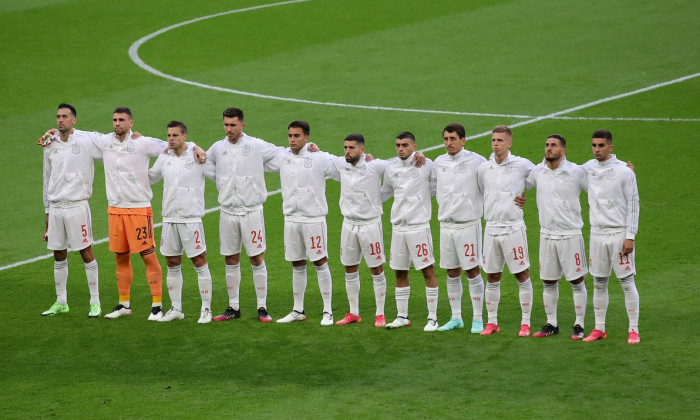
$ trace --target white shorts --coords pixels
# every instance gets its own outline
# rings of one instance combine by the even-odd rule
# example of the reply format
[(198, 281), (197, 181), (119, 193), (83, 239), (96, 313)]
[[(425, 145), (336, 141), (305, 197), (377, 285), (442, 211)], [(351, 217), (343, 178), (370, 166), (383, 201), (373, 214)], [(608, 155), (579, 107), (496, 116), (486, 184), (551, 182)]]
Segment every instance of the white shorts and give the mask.
[(620, 279), (636, 274), (635, 263), (635, 253), (634, 251), (627, 255), (622, 255), (622, 248), (625, 238), (625, 232), (613, 234), (591, 234), (590, 239), (590, 256), (589, 265), (591, 275), (595, 277), (609, 277), (613, 269), (616, 276)]
[(313, 262), (328, 256), (327, 251), (327, 231), (326, 222), (302, 223), (285, 221), (284, 226), (284, 239), (285, 261), (297, 261), (308, 260)]
[(243, 245), (248, 256), (252, 257), (260, 254), (266, 251), (265, 227), (263, 209), (247, 212), (245, 215), (232, 215), (222, 211), (220, 213), (219, 234), (220, 232), (220, 252), (222, 256), (227, 256), (239, 254)]
[(160, 251), (163, 256), (181, 256), (185, 252), (188, 258), (196, 257), (206, 251), (206, 245), (203, 224), (202, 222), (188, 223), (171, 223), (163, 222), (160, 246)]
[(380, 218), (377, 222), (368, 224), (355, 224), (344, 220), (341, 228), (340, 257), (341, 263), (345, 266), (350, 266), (359, 265), (363, 257), (364, 257), (368, 267), (373, 268), (382, 265), (385, 261), (382, 225)]
[(88, 202), (75, 207), (65, 208), (50, 207), (49, 212), (48, 229), (47, 233), (48, 239), (47, 248), (51, 250), (66, 250), (70, 248), (74, 250), (82, 250), (93, 244), (93, 240), (91, 220), (91, 212)]
[(514, 232), (502, 235), (484, 235), (484, 247), (482, 268), (487, 274), (499, 273), (503, 272), (504, 265), (507, 265), (509, 270), (513, 275), (522, 272), (530, 267), (526, 231), (525, 225), (518, 227)]
[(563, 275), (567, 281), (571, 281), (576, 280), (584, 276), (588, 273), (583, 236), (579, 235), (562, 239), (554, 239), (546, 238), (540, 235), (539, 261), (540, 269), (540, 278), (543, 280), (559, 280)]
[(463, 270), (469, 270), (478, 266), (482, 258), (482, 235), (481, 222), (468, 225), (462, 228), (452, 228), (440, 227), (440, 267), (444, 269), (451, 269), (460, 268)]
[(433, 251), (432, 236), (430, 228), (418, 229), (420, 230), (401, 231), (392, 228), (392, 234), (390, 256), (390, 267), (395, 270), (409, 270), (412, 262), (415, 270), (421, 270), (435, 263)]

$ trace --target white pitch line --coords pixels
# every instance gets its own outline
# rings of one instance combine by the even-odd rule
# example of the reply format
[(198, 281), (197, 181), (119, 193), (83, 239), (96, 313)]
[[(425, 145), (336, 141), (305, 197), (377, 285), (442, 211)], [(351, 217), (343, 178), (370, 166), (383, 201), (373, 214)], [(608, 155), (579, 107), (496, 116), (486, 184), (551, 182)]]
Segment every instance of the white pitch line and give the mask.
[[(643, 88), (590, 102), (575, 107), (569, 108), (542, 116), (532, 118), (528, 120), (519, 122), (509, 125), (510, 128), (518, 127), (531, 124), (537, 122), (548, 119), (555, 119), (563, 114), (577, 111), (619, 99), (642, 93), (695, 78), (700, 76), (700, 73), (695, 73), (690, 75), (659, 83)], [(466, 140), (471, 140), (492, 134), (490, 130), (467, 137)], [(442, 143), (422, 150), (423, 151), (430, 151), (438, 149), (445, 146)]]
[[(168, 80), (201, 88), (245, 96), (289, 102), (328, 106), (362, 109), (404, 112), (436, 114), (507, 118), (530, 120), (535, 119), (558, 119), (630, 121), (643, 121), (700, 122), (697, 118), (682, 119), (662, 118), (626, 118), (604, 117), (600, 118), (592, 117), (566, 117), (559, 114), (551, 114), (540, 117), (528, 115), (472, 112), (407, 108), (342, 103), (311, 100), (262, 94), (210, 85), (185, 79), (167, 74), (145, 63), (138, 54), (139, 47), (154, 38), (172, 30), (201, 21), (231, 14), (290, 4), (305, 2), (311, 0), (292, 0), (223, 12), (187, 20), (161, 29), (143, 37), (132, 44), (129, 49), (128, 53), (132, 61), (138, 66), (149, 73)], [(568, 113), (582, 108), (564, 110), (560, 113)], [(603, 98), (603, 102), (620, 98), (612, 97), (613, 99)], [(644, 89), (653, 89), (656, 87), (652, 86)], [(639, 93), (635, 91), (624, 95)], [(698, 75), (685, 76), (691, 78)]]

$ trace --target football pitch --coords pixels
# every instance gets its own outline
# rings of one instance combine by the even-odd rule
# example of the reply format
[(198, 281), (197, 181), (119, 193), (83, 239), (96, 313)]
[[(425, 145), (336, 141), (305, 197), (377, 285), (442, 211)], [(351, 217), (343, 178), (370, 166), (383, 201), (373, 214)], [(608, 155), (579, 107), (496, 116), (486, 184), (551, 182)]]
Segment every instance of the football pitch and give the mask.
[[(0, 418), (596, 418), (699, 418), (698, 320), (700, 261), (696, 242), (700, 192), (699, 150), (694, 145), (700, 125), (700, 7), (695, 0), (642, 1), (411, 0), (187, 1), (7, 0), (0, 3), (0, 35), (3, 47), (2, 74), (3, 177), (0, 267)], [(590, 134), (601, 127), (612, 131), (617, 158), (634, 162), (640, 197), (640, 228), (636, 241), (637, 285), (640, 297), (640, 345), (627, 345), (627, 318), (619, 282), (611, 277), (606, 340), (585, 343), (568, 340), (574, 317), (570, 286), (560, 282), (559, 321), (563, 334), (545, 339), (517, 338), (520, 316), (516, 281), (504, 272), (498, 334), (487, 337), (469, 334), (468, 329), (428, 334), (422, 330), (427, 313), (421, 273), (411, 272), (410, 327), (394, 331), (373, 328), (374, 300), (369, 269), (361, 265), (360, 325), (320, 327), (321, 301), (314, 270), (309, 265), (305, 322), (288, 325), (258, 323), (250, 264), (242, 257), (241, 319), (198, 326), (199, 296), (192, 263), (183, 261), (185, 321), (166, 323), (147, 323), (151, 299), (141, 258), (133, 257), (132, 316), (113, 320), (87, 318), (89, 296), (80, 255), (69, 253), (68, 314), (40, 317), (55, 300), (52, 261), (43, 241), (42, 153), (35, 140), (55, 123), (56, 105), (66, 101), (78, 109), (77, 129), (110, 132), (112, 109), (128, 105), (134, 113), (134, 130), (163, 139), (170, 119), (187, 123), (191, 139), (205, 149), (224, 136), (220, 112), (231, 106), (245, 110), (246, 133), (285, 146), (288, 122), (298, 119), (310, 121), (312, 142), (339, 156), (347, 133), (360, 132), (367, 138), (367, 151), (379, 158), (393, 158), (395, 134), (408, 129), (416, 135), (418, 147), (432, 160), (443, 153), (441, 128), (454, 121), (467, 127), (467, 149), (490, 156), (489, 130), (501, 123), (514, 128), (512, 153), (541, 163), (547, 134), (560, 133), (568, 139), (567, 158), (579, 164), (591, 159)], [(282, 210), (278, 174), (268, 174), (265, 210), (267, 237), (268, 309), (275, 320), (292, 309), (291, 265), (284, 261)], [(207, 180), (205, 225), (209, 264), (214, 283), (212, 310), (216, 315), (227, 307), (223, 257), (219, 256), (217, 187)], [(339, 184), (327, 181), (329, 262), (333, 278), (333, 307), (336, 322), (349, 310), (338, 250), (342, 218), (338, 208)], [(529, 191), (525, 208), (534, 292), (532, 329), (545, 324), (537, 257), (539, 230), (534, 191)], [(117, 304), (114, 258), (104, 240), (93, 247), (99, 266), (103, 314)], [(95, 240), (108, 237), (103, 167), (97, 163), (91, 207)], [(450, 318), (444, 271), (436, 266), (440, 290), (438, 316), (441, 325)], [(387, 265), (387, 320), (396, 316), (392, 272)], [(588, 275), (587, 333), (593, 327), (592, 280)], [(160, 216), (162, 184), (155, 184), (153, 213)], [(384, 205), (385, 246), (390, 244), (389, 201)], [(437, 208), (433, 205), (433, 237), (439, 259)], [(588, 243), (587, 201), (584, 193), (584, 237)], [(471, 313), (466, 285), (462, 312)]]

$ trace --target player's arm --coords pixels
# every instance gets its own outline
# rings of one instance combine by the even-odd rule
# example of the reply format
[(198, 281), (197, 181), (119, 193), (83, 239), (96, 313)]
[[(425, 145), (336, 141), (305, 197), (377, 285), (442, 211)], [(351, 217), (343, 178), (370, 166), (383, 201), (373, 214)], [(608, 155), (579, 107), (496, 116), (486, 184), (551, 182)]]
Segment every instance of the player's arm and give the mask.
[(156, 161), (152, 167), (148, 169), (148, 174), (151, 185), (152, 184), (156, 183), (162, 179), (162, 169), (164, 160), (167, 158), (167, 155), (161, 153)]
[(622, 184), (628, 211), (627, 216), (627, 226), (626, 237), (624, 242), (622, 251), (625, 256), (634, 250), (634, 240), (638, 229), (639, 207), (639, 200), (638, 191), (635, 174), (631, 171), (626, 171), (626, 175)]
[(213, 160), (207, 153), (207, 159), (202, 165), (202, 172), (205, 177), (215, 182), (216, 180), (216, 166), (214, 158)]
[(394, 189), (389, 178), (387, 170), (385, 171), (383, 183), (380, 192), (380, 197), (382, 202), (386, 201), (394, 195)]

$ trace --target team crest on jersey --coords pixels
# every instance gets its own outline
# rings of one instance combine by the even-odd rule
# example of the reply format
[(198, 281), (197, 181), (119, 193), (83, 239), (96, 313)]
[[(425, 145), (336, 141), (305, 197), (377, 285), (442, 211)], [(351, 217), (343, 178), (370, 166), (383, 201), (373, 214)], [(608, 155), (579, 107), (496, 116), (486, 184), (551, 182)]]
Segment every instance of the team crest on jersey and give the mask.
[(126, 150), (128, 153), (134, 153), (136, 148), (135, 149), (135, 145), (133, 143), (129, 142), (127, 145)]
[(312, 168), (312, 159), (307, 157), (307, 158), (304, 159), (304, 167), (307, 168)]
[(571, 175), (569, 171), (561, 171), (557, 176), (558, 180), (559, 179), (563, 182), (569, 182), (571, 179)]
[(190, 169), (192, 168), (194, 164), (194, 160), (192, 158), (188, 158), (185, 163), (185, 165), (184, 165), (186, 169)]
[(512, 173), (513, 171), (512, 165), (505, 165), (503, 171), (505, 172), (503, 173), (508, 175)]
[(250, 146), (247, 145), (243, 147), (242, 155), (246, 157), (250, 156)]
[(459, 165), (459, 173), (463, 173), (461, 174), (467, 173), (468, 169), (468, 165), (467, 163), (463, 163)]
[(80, 152), (80, 145), (78, 144), (73, 144), (72, 147), (72, 153), (75, 154), (79, 154)]
[(363, 176), (366, 176), (368, 172), (367, 168), (366, 167), (362, 167), (359, 169), (359, 173)]
[(417, 169), (415, 168), (411, 168), (409, 172), (409, 176), (412, 178), (417, 178), (419, 177), (419, 173)]

